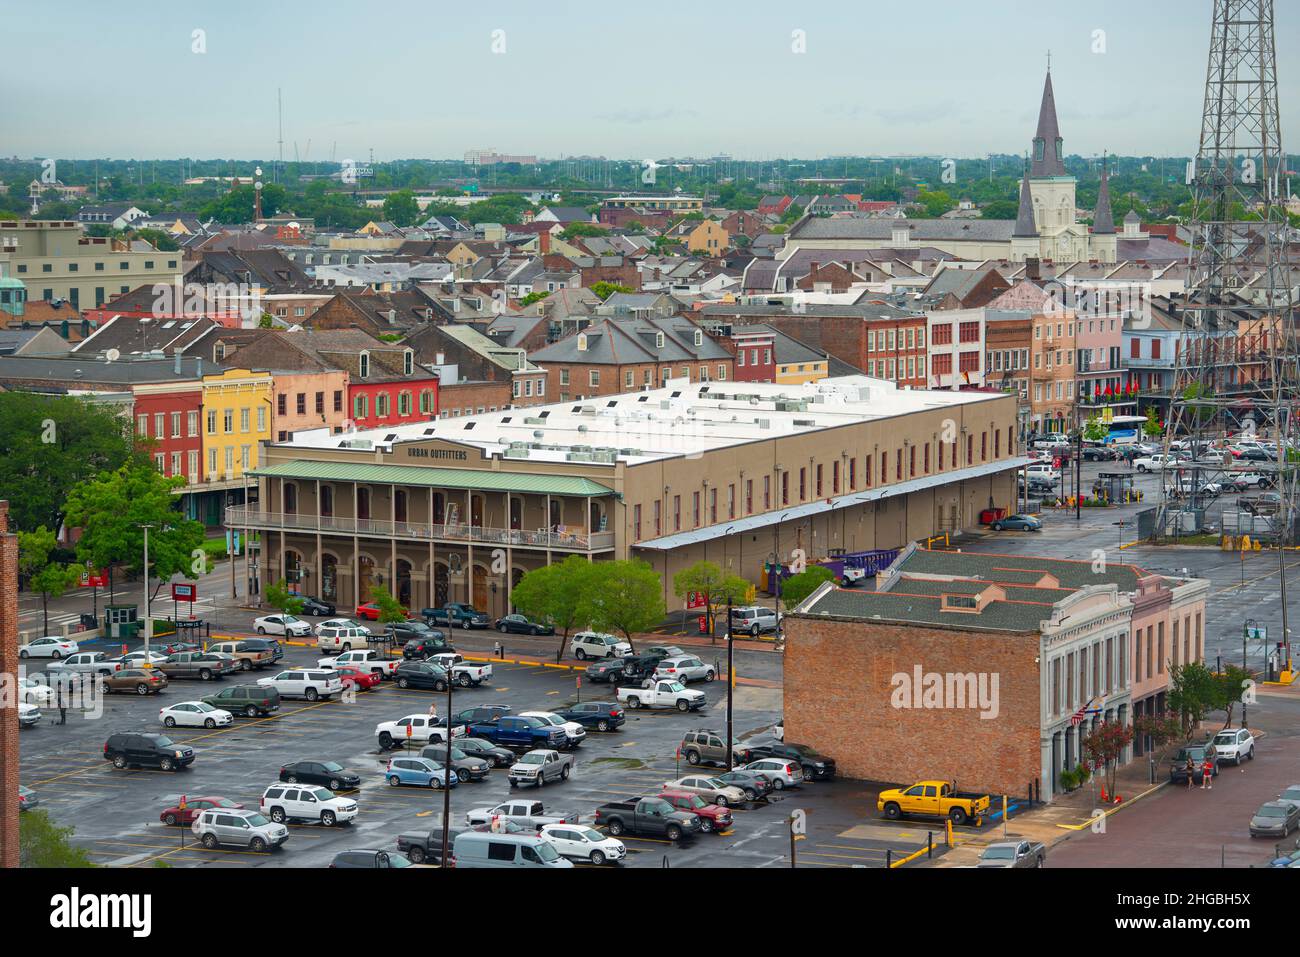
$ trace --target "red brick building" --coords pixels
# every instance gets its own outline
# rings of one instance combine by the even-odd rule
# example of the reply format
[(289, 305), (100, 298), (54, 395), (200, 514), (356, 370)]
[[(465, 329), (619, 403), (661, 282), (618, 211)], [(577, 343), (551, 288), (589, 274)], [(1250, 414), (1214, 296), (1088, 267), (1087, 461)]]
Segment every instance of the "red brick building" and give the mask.
[(203, 474), (202, 421), (202, 383), (196, 381), (133, 385), (132, 390), (134, 397), (135, 433), (138, 439), (150, 440), (149, 453), (160, 473), (170, 477), (183, 476), (189, 484), (201, 483)]
[(770, 328), (759, 325), (735, 327), (729, 336), (722, 336), (718, 339), (735, 357), (734, 377), (736, 381), (753, 382), (776, 382), (775, 336)]

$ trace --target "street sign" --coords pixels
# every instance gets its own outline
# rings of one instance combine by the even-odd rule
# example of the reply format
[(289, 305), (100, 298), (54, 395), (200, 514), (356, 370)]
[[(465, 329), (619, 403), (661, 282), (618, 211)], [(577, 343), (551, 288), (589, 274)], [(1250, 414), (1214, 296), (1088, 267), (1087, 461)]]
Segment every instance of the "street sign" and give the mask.
[(690, 609), (705, 607), (706, 601), (704, 594), (699, 592), (689, 592), (687, 598), (687, 608)]
[(1267, 626), (1249, 625), (1244, 627), (1244, 635), (1247, 639), (1256, 640), (1267, 640)]
[(89, 570), (82, 574), (79, 581), (79, 587), (87, 588), (92, 587), (107, 587), (107, 576), (99, 572)]
[(192, 583), (172, 583), (171, 588), (172, 596), (174, 601), (184, 601), (193, 602), (197, 596), (197, 586)]

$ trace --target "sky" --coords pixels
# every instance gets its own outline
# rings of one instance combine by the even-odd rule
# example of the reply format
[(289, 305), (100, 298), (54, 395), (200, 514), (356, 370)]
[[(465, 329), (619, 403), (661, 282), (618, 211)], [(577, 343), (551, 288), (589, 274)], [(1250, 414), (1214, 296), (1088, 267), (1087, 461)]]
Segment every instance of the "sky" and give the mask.
[[(223, 0), (219, 2), (48, 0), (31, 5), (2, 0), (0, 20), (5, 52), (0, 110), (0, 156), (87, 158), (274, 158), (277, 152), (277, 88), (282, 89), (284, 158), (330, 159), (460, 158), (468, 148), (552, 157), (577, 154), (636, 159), (728, 154), (738, 159), (910, 154), (966, 157), (1026, 151), (1033, 134), (1048, 54), (1066, 151), (1080, 155), (1191, 155), (1197, 144), (1210, 24), (1211, 0), (1035, 0), (823, 0), (814, 4), (710, 0), (494, 0), (469, 4), (398, 0)], [(1300, 3), (1277, 3), (1278, 70), (1284, 146), (1295, 152), (1300, 131)]]

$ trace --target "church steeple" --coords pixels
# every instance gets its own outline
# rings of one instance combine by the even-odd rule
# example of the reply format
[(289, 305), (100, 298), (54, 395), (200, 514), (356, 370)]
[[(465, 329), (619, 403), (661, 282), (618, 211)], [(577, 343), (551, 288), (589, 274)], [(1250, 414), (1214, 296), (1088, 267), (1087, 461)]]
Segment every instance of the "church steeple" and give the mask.
[(1016, 224), (1011, 236), (1029, 238), (1038, 236), (1035, 220), (1028, 175), (1024, 175), (1022, 180)]
[(1031, 176), (1038, 177), (1065, 176), (1063, 143), (1058, 124), (1051, 78), (1050, 67), (1046, 77), (1041, 101), (1037, 129), (1033, 142)]
[(1108, 183), (1108, 173), (1106, 167), (1105, 159), (1103, 159), (1100, 187), (1093, 218), (1093, 226), (1092, 233), (1100, 235), (1107, 235), (1115, 233)]

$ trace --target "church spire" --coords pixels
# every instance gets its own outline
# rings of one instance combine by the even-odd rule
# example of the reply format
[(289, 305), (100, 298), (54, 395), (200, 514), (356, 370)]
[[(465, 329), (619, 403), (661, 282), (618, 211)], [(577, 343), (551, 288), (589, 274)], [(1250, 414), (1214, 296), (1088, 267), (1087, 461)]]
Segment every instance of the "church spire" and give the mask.
[(1108, 175), (1105, 158), (1103, 158), (1100, 187), (1093, 218), (1093, 226), (1092, 233), (1097, 234), (1114, 234), (1115, 232), (1108, 185)]
[(1033, 156), (1031, 170), (1031, 176), (1038, 177), (1065, 176), (1063, 144), (1058, 124), (1051, 77), (1049, 68), (1046, 78), (1041, 101), (1037, 129), (1033, 142)]
[(1023, 175), (1016, 224), (1011, 236), (1019, 238), (1038, 237), (1038, 232), (1036, 228), (1028, 175)]

